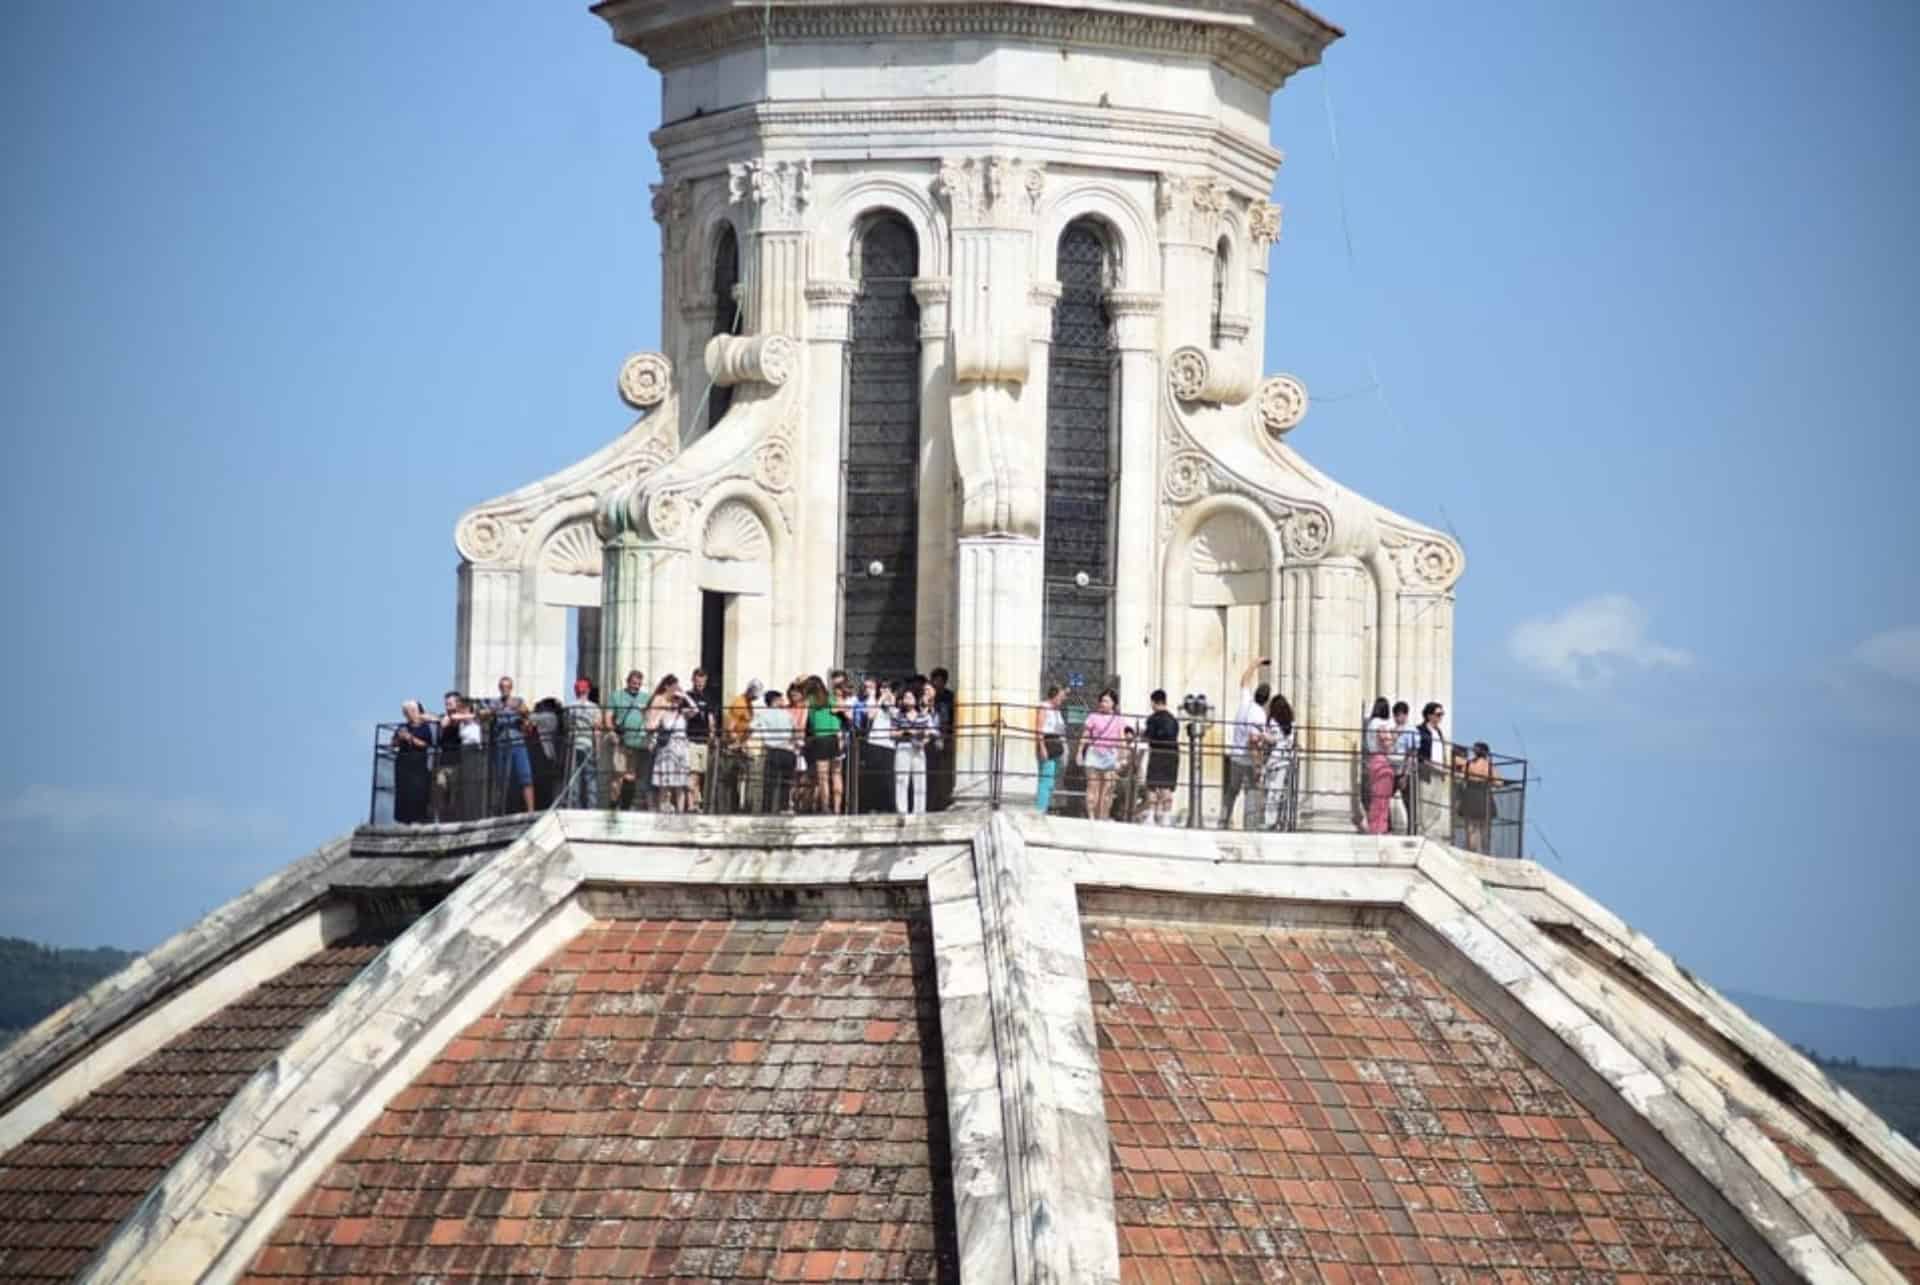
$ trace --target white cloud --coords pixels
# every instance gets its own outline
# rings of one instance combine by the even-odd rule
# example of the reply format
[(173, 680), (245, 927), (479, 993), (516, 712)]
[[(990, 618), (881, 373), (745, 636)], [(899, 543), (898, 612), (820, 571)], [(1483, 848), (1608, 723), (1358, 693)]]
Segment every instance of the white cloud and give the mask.
[(122, 787), (28, 784), (12, 798), (0, 802), (0, 826), (47, 829), (61, 836), (170, 844), (227, 844), (276, 841), (285, 836), (284, 820), (263, 809), (235, 807), (209, 800), (190, 798), (157, 798)]
[(1869, 636), (1844, 655), (1829, 662), (1817, 675), (1834, 717), (1856, 726), (1880, 732), (1904, 732), (1920, 714), (1920, 626), (1899, 626)]
[(1852, 659), (1858, 664), (1879, 677), (1920, 686), (1920, 625), (1909, 625), (1882, 631), (1867, 638), (1853, 650)]
[(1689, 652), (1657, 643), (1647, 636), (1647, 612), (1631, 598), (1621, 594), (1606, 594), (1583, 600), (1548, 618), (1525, 621), (1515, 627), (1509, 639), (1509, 651), (1515, 659), (1546, 678), (1575, 688), (1605, 685), (1621, 665), (1647, 669), (1688, 667), (1694, 660)]

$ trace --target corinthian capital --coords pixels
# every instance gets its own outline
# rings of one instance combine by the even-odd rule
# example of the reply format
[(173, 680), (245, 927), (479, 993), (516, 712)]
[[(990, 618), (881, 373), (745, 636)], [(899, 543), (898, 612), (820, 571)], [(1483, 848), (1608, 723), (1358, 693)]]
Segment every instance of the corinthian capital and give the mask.
[(1045, 184), (1044, 166), (1009, 157), (993, 156), (942, 159), (934, 189), (947, 202), (954, 227), (989, 227), (1021, 229), (1031, 228)]
[(1204, 175), (1161, 174), (1158, 179), (1157, 202), (1163, 241), (1211, 245), (1216, 241), (1222, 224), (1221, 216), (1229, 201), (1230, 191), (1224, 183)]
[(799, 228), (806, 207), (811, 198), (812, 170), (810, 159), (769, 161), (757, 159), (729, 164), (729, 202), (746, 207), (750, 226), (755, 230), (793, 230)]

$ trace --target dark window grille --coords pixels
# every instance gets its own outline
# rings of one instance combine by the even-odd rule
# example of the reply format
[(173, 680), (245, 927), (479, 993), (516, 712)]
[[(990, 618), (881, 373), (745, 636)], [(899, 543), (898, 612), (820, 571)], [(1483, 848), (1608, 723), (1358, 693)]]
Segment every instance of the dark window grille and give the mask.
[[(731, 224), (723, 226), (715, 248), (713, 279), (714, 335), (738, 335), (741, 331), (740, 305), (735, 298), (735, 289), (740, 279), (739, 244)], [(707, 429), (717, 425), (726, 414), (733, 398), (733, 387), (712, 385), (708, 398)]]
[(1211, 307), (1211, 346), (1217, 350), (1223, 346), (1222, 325), (1229, 253), (1229, 243), (1223, 237), (1216, 247), (1213, 262), (1212, 298)]
[[(910, 288), (918, 270), (916, 238), (910, 226), (897, 216), (884, 215), (866, 224), (857, 246), (859, 289), (852, 306), (847, 354), (847, 427), (844, 475), (843, 654), (850, 672), (902, 676), (914, 672), (920, 435), (918, 306)], [(869, 572), (876, 561), (883, 568), (878, 576)]]
[[(1115, 352), (1105, 298), (1111, 275), (1108, 243), (1092, 220), (1077, 220), (1065, 229), (1058, 244), (1056, 272), (1062, 291), (1054, 311), (1048, 383), (1044, 560), (1046, 581), (1045, 614), (1045, 680), (1101, 686), (1111, 678), (1112, 517), (1117, 456), (1114, 435)], [(1082, 588), (1076, 579), (1083, 572), (1090, 582)]]

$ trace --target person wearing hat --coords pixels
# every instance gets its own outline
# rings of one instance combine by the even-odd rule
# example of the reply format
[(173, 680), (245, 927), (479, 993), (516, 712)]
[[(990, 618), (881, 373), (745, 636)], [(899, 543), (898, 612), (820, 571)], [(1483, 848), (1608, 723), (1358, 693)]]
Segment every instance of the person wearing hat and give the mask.
[(574, 700), (566, 709), (566, 720), (570, 785), (566, 806), (576, 808), (592, 808), (597, 806), (599, 794), (599, 769), (597, 751), (600, 739), (610, 731), (611, 725), (596, 699), (590, 680), (583, 676), (575, 679), (573, 691)]

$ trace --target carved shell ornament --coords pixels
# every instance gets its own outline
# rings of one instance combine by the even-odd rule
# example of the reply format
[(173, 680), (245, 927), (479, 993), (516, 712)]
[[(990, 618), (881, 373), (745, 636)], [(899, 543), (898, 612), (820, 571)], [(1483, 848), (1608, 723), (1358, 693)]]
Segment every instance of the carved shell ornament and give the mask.
[(765, 526), (749, 505), (736, 500), (721, 504), (707, 521), (704, 534), (704, 546), (707, 557), (717, 560), (755, 562), (767, 560), (771, 555), (771, 546)]
[(786, 491), (791, 487), (793, 478), (793, 462), (790, 450), (784, 442), (776, 440), (764, 443), (754, 456), (754, 476), (756, 481), (768, 491), (777, 493)]
[(1270, 438), (1277, 440), (1289, 432), (1305, 418), (1309, 404), (1307, 391), (1300, 381), (1289, 375), (1276, 375), (1262, 382), (1258, 398), (1258, 414), (1261, 427)]
[(1289, 556), (1301, 560), (1311, 560), (1319, 557), (1327, 549), (1331, 535), (1331, 525), (1327, 516), (1315, 510), (1303, 509), (1294, 511), (1281, 525), (1282, 542)]
[(597, 575), (601, 573), (603, 561), (601, 545), (589, 522), (576, 522), (563, 527), (548, 540), (542, 558), (544, 570), (559, 574), (582, 575)]
[(1174, 354), (1169, 362), (1168, 371), (1169, 384), (1175, 397), (1182, 401), (1190, 401), (1198, 399), (1205, 387), (1208, 371), (1206, 358), (1194, 348), (1183, 348)]
[(1184, 452), (1175, 456), (1168, 462), (1164, 482), (1164, 490), (1167, 498), (1175, 503), (1187, 503), (1208, 491), (1211, 483), (1211, 471), (1205, 457), (1196, 452)]
[(520, 536), (519, 528), (515, 524), (491, 514), (477, 514), (463, 522), (457, 534), (456, 543), (460, 550), (472, 562), (489, 562), (511, 557), (518, 547)]
[(665, 357), (659, 353), (650, 352), (633, 355), (621, 367), (618, 384), (621, 399), (635, 410), (646, 410), (658, 405), (665, 399), (671, 387), (671, 365)]

